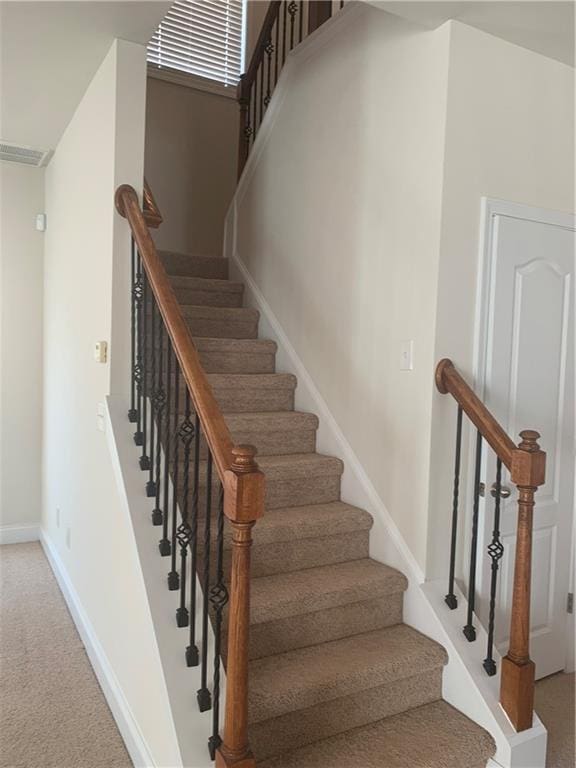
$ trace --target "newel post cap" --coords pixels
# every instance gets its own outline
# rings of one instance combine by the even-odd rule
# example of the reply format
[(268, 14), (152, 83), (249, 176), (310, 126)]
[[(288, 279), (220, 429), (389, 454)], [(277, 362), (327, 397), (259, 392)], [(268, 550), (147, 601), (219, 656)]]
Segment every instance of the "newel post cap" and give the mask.
[(546, 453), (540, 449), (538, 442), (540, 435), (536, 430), (522, 430), (520, 434), (521, 441), (512, 453), (511, 474), (512, 481), (518, 486), (531, 487), (535, 488), (544, 484), (545, 478)]
[(225, 490), (224, 499), (224, 511), (227, 518), (234, 522), (253, 522), (264, 515), (264, 505), (265, 483), (264, 475), (259, 469), (255, 459), (256, 453), (256, 447), (249, 445), (239, 445), (232, 448), (232, 462), (230, 468), (225, 473), (224, 486)]

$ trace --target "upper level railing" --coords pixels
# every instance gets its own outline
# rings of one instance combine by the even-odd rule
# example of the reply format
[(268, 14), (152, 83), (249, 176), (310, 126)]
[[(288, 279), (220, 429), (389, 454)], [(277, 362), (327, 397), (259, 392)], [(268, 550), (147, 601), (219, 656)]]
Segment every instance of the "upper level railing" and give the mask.
[[(189, 329), (149, 231), (147, 221), (161, 222), (160, 214), (148, 187), (144, 196), (144, 212), (140, 207), (136, 191), (126, 184), (116, 190), (115, 201), (118, 212), (127, 219), (132, 233), (131, 348), (131, 400), (128, 418), (136, 427), (134, 442), (141, 448), (140, 468), (147, 473), (146, 493), (155, 499), (152, 523), (163, 528), (159, 548), (161, 556), (171, 557), (171, 569), (167, 575), (168, 589), (181, 592), (175, 621), (179, 627), (190, 627), (185, 656), (187, 666), (201, 666), (201, 686), (196, 696), (200, 711), (212, 710), (212, 726), (209, 741), (210, 754), (222, 768), (234, 765), (252, 768), (255, 764), (248, 747), (248, 651), (251, 529), (264, 510), (264, 478), (255, 461), (255, 448), (244, 445), (234, 446), (226, 423), (203, 369)], [(221, 646), (225, 608), (228, 612), (226, 667), (227, 676), (225, 721), (221, 738), (219, 718)], [(228, 587), (223, 564), (225, 518), (232, 529), (231, 575)], [(215, 644), (212, 662), (208, 658), (210, 617), (214, 631)], [(200, 637), (196, 637), (196, 611), (201, 615)], [(197, 579), (202, 587), (197, 597)]]
[(467, 622), (462, 631), (469, 642), (477, 640), (474, 619), (478, 541), (479, 506), (482, 487), (480, 480), (483, 442), (487, 442), (496, 455), (496, 476), (492, 491), (494, 499), (494, 519), (492, 539), (487, 551), (491, 559), (491, 576), (487, 652), (483, 667), (490, 676), (496, 674), (496, 664), (493, 657), (494, 627), (497, 579), (499, 563), (504, 551), (500, 538), (500, 515), (501, 499), (508, 495), (502, 485), (502, 465), (509, 470), (511, 481), (518, 487), (518, 513), (511, 612), (509, 649), (502, 661), (500, 693), (500, 701), (517, 732), (532, 727), (534, 692), (534, 664), (530, 659), (529, 647), (530, 635), (530, 599), (534, 494), (545, 481), (546, 454), (538, 446), (539, 434), (531, 429), (520, 432), (521, 441), (517, 447), (500, 425), (460, 375), (450, 360), (444, 359), (438, 365), (436, 371), (436, 387), (443, 394), (451, 394), (458, 404), (455, 465), (453, 497), (451, 547), (448, 592), (444, 601), (452, 610), (458, 606), (454, 588), (457, 537), (462, 431), (462, 417), (464, 412), (477, 429), (470, 562), (468, 584)]
[(324, 23), (338, 10), (344, 6), (344, 0), (271, 0), (249, 64), (238, 85), (238, 100), (240, 108), (238, 174), (240, 176), (255, 140), (287, 56), (292, 49)]

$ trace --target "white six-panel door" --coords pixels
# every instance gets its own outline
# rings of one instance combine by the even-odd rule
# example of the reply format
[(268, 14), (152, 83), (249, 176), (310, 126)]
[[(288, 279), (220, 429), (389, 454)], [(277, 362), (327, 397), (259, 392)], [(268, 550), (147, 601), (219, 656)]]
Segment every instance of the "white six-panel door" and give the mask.
[[(485, 403), (516, 443), (520, 429), (532, 428), (542, 433), (541, 446), (547, 453), (546, 483), (537, 492), (534, 522), (531, 621), (531, 657), (535, 661), (537, 679), (564, 668), (566, 656), (566, 605), (569, 588), (571, 545), (574, 514), (574, 392), (574, 309), (575, 241), (574, 223), (571, 217), (554, 214), (548, 215), (515, 205), (493, 203), (487, 207), (487, 243), (483, 299), (484, 313), (481, 335), (479, 372)], [(510, 498), (502, 503), (501, 534), (504, 552), (500, 567), (495, 633), (496, 646), (503, 654), (507, 650), (513, 575), (517, 506), (517, 494), (505, 471), (502, 482), (512, 490)], [(491, 561), (485, 553), (492, 536), (493, 520), (493, 499), (486, 493), (481, 516), (480, 616), (487, 616)], [(487, 489), (495, 479), (494, 459), (488, 450), (482, 468)]]

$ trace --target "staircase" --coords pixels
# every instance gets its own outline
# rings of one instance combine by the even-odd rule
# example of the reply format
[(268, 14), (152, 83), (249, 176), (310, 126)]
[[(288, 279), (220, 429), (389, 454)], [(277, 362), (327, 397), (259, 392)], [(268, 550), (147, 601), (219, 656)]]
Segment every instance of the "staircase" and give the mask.
[[(370, 514), (340, 500), (341, 459), (316, 453), (317, 416), (294, 410), (295, 376), (275, 371), (276, 343), (258, 337), (258, 311), (243, 306), (243, 285), (228, 280), (228, 265), (225, 259), (163, 252), (160, 256), (194, 339), (196, 350), (235, 444), (254, 444), (258, 450), (257, 462), (266, 477), (265, 514), (253, 530), (249, 660), (248, 728), (250, 745), (259, 768), (461, 768), (483, 768), (495, 749), (490, 735), (442, 700), (442, 669), (448, 658), (443, 648), (402, 622), (402, 604), (407, 582), (402, 573), (369, 558)], [(225, 573), (229, 572), (231, 537), (228, 531), (223, 540)]]

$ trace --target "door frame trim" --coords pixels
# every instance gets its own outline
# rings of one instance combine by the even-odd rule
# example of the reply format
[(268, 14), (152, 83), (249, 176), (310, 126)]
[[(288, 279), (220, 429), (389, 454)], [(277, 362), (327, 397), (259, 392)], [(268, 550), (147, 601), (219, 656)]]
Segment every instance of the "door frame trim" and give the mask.
[[(495, 198), (483, 196), (481, 201), (478, 262), (475, 307), (473, 355), (472, 366), (474, 389), (481, 399), (485, 399), (487, 352), (487, 346), (490, 332), (489, 321), (489, 313), (491, 302), (490, 292), (494, 285), (493, 272), (495, 267), (494, 250), (494, 241), (497, 230), (492, 221), (497, 215), (550, 225), (576, 231), (576, 215), (571, 213), (547, 209)], [(576, 616), (567, 614), (567, 636), (565, 663), (565, 671), (573, 671), (575, 663), (573, 650), (575, 641), (576, 630), (575, 626)], [(471, 469), (474, 459), (473, 450), (468, 451), (468, 484), (467, 492), (470, 498), (473, 491), (473, 473)], [(573, 511), (571, 532), (572, 550), (571, 555), (572, 565), (576, 559), (576, 512)], [(482, 603), (483, 567), (483, 559), (479, 558), (477, 584), (479, 588), (480, 605)], [(485, 524), (485, 505), (481, 505), (479, 524), (483, 531)], [(465, 547), (468, 551), (470, 544), (470, 522), (465, 533)], [(571, 588), (575, 592), (573, 564), (570, 572)], [(483, 473), (485, 473), (486, 452), (483, 454)]]

